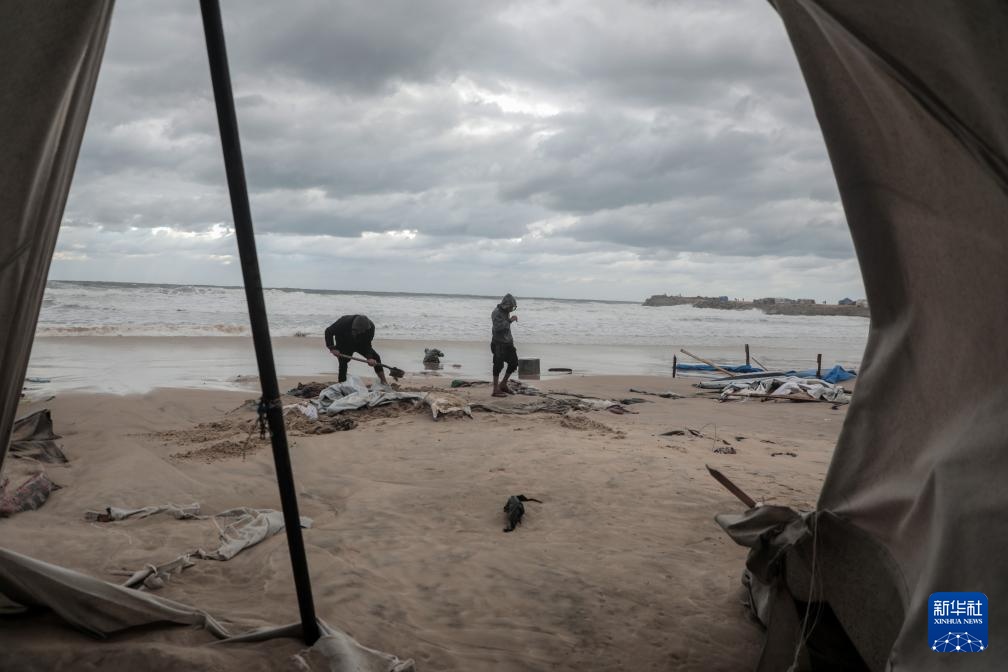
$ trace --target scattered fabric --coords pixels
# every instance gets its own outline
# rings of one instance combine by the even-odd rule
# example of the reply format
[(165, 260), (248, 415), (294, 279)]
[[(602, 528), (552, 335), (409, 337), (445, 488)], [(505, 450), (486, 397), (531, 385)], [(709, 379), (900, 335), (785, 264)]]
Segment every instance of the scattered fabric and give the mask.
[[(255, 545), (283, 530), (284, 524), (282, 512), (270, 509), (255, 509), (242, 507), (225, 511), (213, 516), (213, 520), (231, 518), (236, 519), (220, 531), (221, 545), (212, 552), (196, 551), (197, 557), (224, 561), (229, 560), (245, 549)], [(301, 528), (310, 528), (313, 520), (302, 516), (300, 520)]]
[[(855, 378), (857, 374), (854, 370), (845, 369), (840, 365), (836, 364), (819, 379), (829, 383), (834, 384)], [(804, 378), (812, 378), (816, 377), (816, 370), (805, 370), (796, 372), (788, 372), (788, 375), (793, 375)]]
[[(85, 511), (85, 519), (94, 522), (115, 522), (130, 519), (144, 519), (164, 512), (179, 520), (211, 520), (218, 529), (220, 542), (219, 547), (209, 552), (201, 549), (194, 549), (181, 554), (171, 561), (159, 565), (149, 564), (139, 570), (130, 573), (129, 577), (123, 585), (130, 587), (142, 586), (151, 590), (161, 588), (169, 578), (194, 565), (193, 559), (227, 561), (243, 551), (284, 530), (283, 512), (270, 509), (255, 509), (244, 507), (230, 509), (212, 516), (201, 515), (198, 502), (185, 506), (170, 504), (131, 508), (107, 507), (104, 512)], [(312, 524), (311, 518), (301, 517), (301, 527), (310, 528)], [(220, 522), (230, 521), (222, 528)]]
[(639, 398), (625, 398), (619, 400), (619, 403), (624, 406), (643, 403), (652, 403), (648, 400)]
[(684, 398), (683, 396), (672, 392), (658, 393), (651, 392), (634, 388), (630, 388), (629, 391), (633, 393), (653, 396), (657, 396), (662, 398), (671, 399), (680, 399)]
[(373, 407), (400, 401), (415, 401), (423, 399), (424, 393), (417, 393), (397, 391), (386, 385), (376, 384), (370, 389), (355, 376), (349, 376), (345, 382), (332, 385), (323, 390), (318, 397), (310, 401), (321, 413), (334, 414), (366, 407)]
[(25, 382), (36, 384), (46, 384), (51, 382), (51, 380), (47, 378), (37, 377), (26, 377)]
[(771, 457), (784, 456), (797, 457), (797, 454), (795, 452), (787, 451), (783, 451), (781, 452), (775, 452), (771, 453)]
[(90, 510), (85, 512), (85, 520), (96, 522), (108, 522), (125, 520), (129, 518), (143, 519), (155, 515), (165, 513), (179, 520), (206, 518), (200, 515), (200, 505), (196, 503), (185, 505), (177, 505), (169, 503), (162, 505), (155, 505), (132, 509), (115, 507), (107, 507), (104, 511), (100, 512)]
[(61, 437), (54, 433), (50, 409), (42, 409), (15, 421), (12, 430), (9, 446), (9, 453), (12, 457), (33, 459), (47, 463), (65, 463), (69, 461), (55, 441)]
[(457, 396), (447, 392), (428, 392), (423, 396), (421, 401), (430, 408), (434, 420), (438, 420), (441, 415), (464, 415), (470, 418), (472, 417), (472, 411), (469, 403), (465, 400)]
[(725, 401), (735, 397), (756, 396), (772, 398), (776, 397), (787, 398), (807, 398), (811, 400), (821, 400), (839, 404), (849, 403), (850, 395), (841, 388), (819, 379), (810, 379), (791, 376), (750, 380), (728, 381), (722, 388), (720, 399)]
[(283, 407), (283, 412), (285, 416), (290, 412), (299, 412), (310, 420), (315, 421), (319, 419), (317, 407), (309, 403), (303, 403), (299, 404), (291, 404)]
[(617, 413), (628, 411), (614, 401), (593, 398), (567, 393), (540, 393), (527, 400), (509, 399), (478, 401), (470, 401), (471, 409), (497, 413), (523, 415), (538, 412), (564, 414), (570, 411), (597, 411), (617, 408)]
[(0, 484), (0, 517), (8, 517), (16, 513), (31, 510), (36, 510), (42, 506), (49, 497), (51, 493), (60, 487), (52, 482), (43, 471), (30, 478), (8, 494), (6, 490), (7, 480)]

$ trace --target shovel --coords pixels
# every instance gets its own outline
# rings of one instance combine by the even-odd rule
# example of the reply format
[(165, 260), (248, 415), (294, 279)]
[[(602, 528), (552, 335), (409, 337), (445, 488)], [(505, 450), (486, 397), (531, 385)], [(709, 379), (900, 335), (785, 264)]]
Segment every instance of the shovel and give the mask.
[[(384, 364), (380, 364), (383, 368), (387, 369), (389, 373), (395, 380), (399, 380), (405, 376), (405, 372), (401, 369), (397, 367), (392, 367)], [(340, 353), (338, 356), (342, 358), (364, 363), (368, 363), (366, 359)]]

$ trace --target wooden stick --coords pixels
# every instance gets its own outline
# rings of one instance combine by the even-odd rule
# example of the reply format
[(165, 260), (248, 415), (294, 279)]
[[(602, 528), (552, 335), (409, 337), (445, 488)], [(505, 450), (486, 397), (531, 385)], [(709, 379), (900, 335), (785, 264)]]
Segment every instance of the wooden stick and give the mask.
[(750, 509), (754, 508), (758, 505), (754, 500), (731, 481), (718, 470), (710, 467), (709, 465), (705, 465), (711, 475), (729, 491), (741, 501)]
[(672, 377), (676, 379), (677, 369), (677, 358), (674, 354), (673, 359), (673, 368)]
[(753, 356), (752, 359), (754, 363), (765, 371), (769, 371), (769, 369)]
[(821, 353), (817, 355), (817, 372), (816, 377), (821, 379), (822, 365), (822, 355)]
[(717, 370), (729, 376), (735, 375), (733, 373), (717, 365), (710, 361), (697, 356), (681, 348), (679, 351), (697, 360), (712, 367)]
[(745, 356), (746, 360), (745, 362), (748, 367), (750, 364), (750, 349), (748, 344), (745, 344)]

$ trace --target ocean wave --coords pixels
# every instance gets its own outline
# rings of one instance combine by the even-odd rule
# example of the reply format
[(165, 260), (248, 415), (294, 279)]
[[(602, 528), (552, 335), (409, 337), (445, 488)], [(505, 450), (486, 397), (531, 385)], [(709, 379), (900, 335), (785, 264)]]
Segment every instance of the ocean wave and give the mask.
[(251, 334), (249, 325), (229, 324), (195, 325), (160, 324), (143, 324), (139, 325), (109, 325), (63, 326), (39, 325), (36, 331), (37, 337), (74, 336), (134, 336), (157, 337), (198, 336), (247, 336)]

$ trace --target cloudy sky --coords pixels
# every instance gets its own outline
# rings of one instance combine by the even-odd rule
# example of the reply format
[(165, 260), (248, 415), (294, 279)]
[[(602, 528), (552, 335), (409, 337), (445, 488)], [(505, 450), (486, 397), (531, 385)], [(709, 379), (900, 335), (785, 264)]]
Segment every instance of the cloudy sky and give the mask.
[[(223, 2), (224, 20), (264, 282), (267, 286), (550, 296), (639, 300), (653, 293), (804, 296), (832, 300), (864, 292), (824, 145), (785, 32), (768, 4), (760, 0), (585, 1), (345, 0), (325, 2)], [(240, 284), (198, 5), (170, 1), (118, 3), (51, 274), (56, 279)]]

